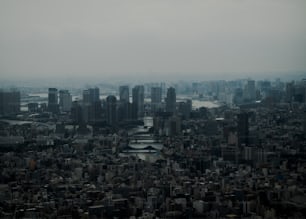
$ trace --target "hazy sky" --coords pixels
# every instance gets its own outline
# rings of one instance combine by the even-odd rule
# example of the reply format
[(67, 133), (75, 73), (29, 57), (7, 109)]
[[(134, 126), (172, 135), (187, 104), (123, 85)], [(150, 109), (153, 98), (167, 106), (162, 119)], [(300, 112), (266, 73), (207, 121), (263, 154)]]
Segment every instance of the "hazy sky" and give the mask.
[(164, 73), (174, 76), (189, 73), (205, 74), (239, 72), (269, 72), (306, 71), (306, 0), (300, 0), (149, 0), (111, 0), (107, 1), (99, 0), (44, 0), (0, 0), (0, 78), (47, 76), (93, 76), (102, 78), (126, 75), (160, 75)]

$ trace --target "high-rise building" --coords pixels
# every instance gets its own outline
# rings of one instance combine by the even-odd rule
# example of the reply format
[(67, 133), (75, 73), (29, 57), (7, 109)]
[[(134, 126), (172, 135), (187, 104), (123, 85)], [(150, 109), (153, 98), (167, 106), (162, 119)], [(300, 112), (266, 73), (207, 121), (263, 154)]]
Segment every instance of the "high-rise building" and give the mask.
[(91, 101), (94, 102), (99, 102), (100, 100), (100, 93), (99, 88), (95, 87), (97, 88), (94, 88), (90, 89), (90, 93), (92, 98)]
[(48, 93), (48, 110), (53, 113), (57, 113), (59, 112), (58, 95), (58, 90), (55, 88), (49, 88)]
[(166, 112), (168, 112), (175, 113), (176, 109), (176, 95), (175, 88), (171, 87), (169, 89), (168, 87), (166, 101), (165, 101), (166, 103)]
[(83, 90), (83, 103), (86, 104), (84, 103), (89, 104), (90, 102), (90, 91), (88, 90)]
[(151, 110), (152, 112), (156, 112), (160, 110), (161, 109), (162, 95), (162, 88), (160, 87), (152, 87), (151, 90)]
[(82, 108), (78, 101), (74, 101), (72, 104), (71, 111), (71, 115), (72, 121), (76, 124), (80, 124), (84, 122), (83, 117)]
[(88, 121), (92, 122), (96, 122), (99, 118), (101, 113), (101, 104), (100, 97), (99, 88), (90, 88), (88, 89), (83, 91), (83, 110), (84, 118), (88, 118)]
[(245, 87), (244, 95), (244, 99), (245, 101), (249, 101), (251, 102), (256, 100), (256, 96), (255, 81), (253, 80), (248, 80), (248, 81)]
[(117, 121), (117, 101), (115, 96), (111, 95), (106, 98), (106, 115), (107, 123), (112, 126), (116, 125)]
[(132, 115), (133, 119), (136, 119), (144, 116), (144, 86), (140, 85), (136, 85), (132, 90)]
[(119, 122), (124, 121), (130, 119), (130, 110), (129, 93), (129, 86), (120, 86), (119, 89), (119, 96), (120, 100), (118, 106), (118, 114), (117, 121)]
[(61, 111), (65, 112), (69, 112), (71, 110), (72, 102), (72, 97), (68, 90), (60, 90), (59, 93), (59, 104)]
[(190, 116), (192, 109), (192, 100), (189, 99), (184, 102), (179, 102), (178, 106), (178, 110), (181, 115), (182, 115), (184, 119), (189, 119), (190, 117)]
[(83, 102), (86, 103), (90, 103), (99, 102), (100, 98), (99, 96), (100, 96), (99, 88), (89, 88), (91, 89), (84, 90), (83, 93)]
[(0, 114), (3, 115), (11, 114), (15, 114), (20, 112), (20, 92), (18, 91), (0, 91)]
[(119, 89), (119, 94), (120, 102), (129, 102), (129, 86), (120, 86)]
[(151, 90), (151, 103), (161, 103), (162, 99), (162, 91), (161, 87), (152, 87)]
[(249, 126), (248, 117), (249, 117), (247, 112), (243, 112), (239, 114), (238, 115), (238, 125), (237, 129), (238, 139), (238, 145), (241, 146), (243, 145), (248, 146), (249, 132)]

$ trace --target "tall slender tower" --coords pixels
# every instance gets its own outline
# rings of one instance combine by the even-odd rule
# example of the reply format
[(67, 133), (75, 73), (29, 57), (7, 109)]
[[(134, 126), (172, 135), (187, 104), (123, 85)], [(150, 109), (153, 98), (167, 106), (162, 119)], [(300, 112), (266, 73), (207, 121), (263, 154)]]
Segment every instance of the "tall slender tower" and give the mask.
[(123, 86), (120, 86), (119, 89), (119, 97), (121, 102), (129, 102), (129, 86), (125, 86), (127, 85)]
[(50, 112), (54, 113), (58, 113), (59, 109), (58, 100), (58, 90), (55, 88), (49, 88), (48, 93), (48, 108)]
[(162, 88), (160, 87), (152, 87), (151, 90), (151, 111), (154, 112), (158, 111), (161, 107), (162, 97)]
[(136, 85), (132, 90), (132, 115), (133, 119), (135, 119), (140, 118), (144, 116), (144, 86), (140, 85)]
[(169, 87), (167, 91), (166, 104), (166, 112), (168, 112), (175, 113), (176, 109), (176, 95), (175, 88), (171, 87), (170, 88)]
[(119, 96), (120, 100), (118, 106), (118, 116), (117, 118), (118, 122), (125, 121), (129, 119), (130, 119), (130, 109), (129, 92), (129, 86), (125, 86), (120, 86), (119, 89)]
[(107, 120), (108, 124), (112, 126), (116, 125), (117, 121), (117, 101), (115, 96), (111, 95), (106, 98), (106, 112)]
[(72, 102), (72, 97), (68, 90), (60, 90), (59, 93), (59, 105), (62, 111), (67, 112), (71, 110)]

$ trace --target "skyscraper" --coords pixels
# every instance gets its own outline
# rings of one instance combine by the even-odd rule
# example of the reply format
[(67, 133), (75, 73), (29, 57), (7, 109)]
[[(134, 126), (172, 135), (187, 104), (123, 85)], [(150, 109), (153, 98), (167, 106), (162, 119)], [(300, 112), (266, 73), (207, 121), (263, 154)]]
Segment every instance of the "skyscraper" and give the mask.
[(179, 102), (178, 105), (178, 112), (182, 115), (184, 119), (189, 119), (190, 117), (190, 116), (192, 109), (192, 100), (189, 99), (183, 102)]
[(48, 110), (53, 113), (57, 113), (59, 112), (58, 97), (58, 90), (55, 88), (49, 88), (48, 93)]
[(129, 102), (129, 86), (120, 86), (119, 89), (119, 97), (121, 102)]
[(98, 118), (99, 119), (101, 111), (101, 106), (99, 88), (90, 88), (88, 89), (83, 91), (83, 105), (84, 117), (89, 119), (87, 120), (91, 122), (96, 122)]
[(133, 119), (136, 119), (144, 116), (144, 86), (140, 85), (136, 85), (132, 90), (132, 115)]
[(111, 95), (106, 98), (106, 115), (107, 123), (112, 126), (116, 125), (117, 121), (117, 101), (115, 96)]
[(93, 102), (99, 102), (100, 100), (100, 93), (99, 88), (95, 87), (97, 88), (93, 88), (89, 89), (90, 91), (90, 97), (91, 97), (90, 101)]
[(118, 114), (117, 121), (119, 122), (124, 121), (130, 119), (130, 110), (129, 93), (129, 86), (120, 86), (119, 89), (119, 95), (120, 101), (118, 105)]
[(166, 112), (169, 112), (174, 113), (176, 110), (176, 95), (175, 88), (171, 87), (169, 89), (168, 87), (166, 101), (165, 101), (166, 103)]
[(84, 103), (88, 103), (93, 104), (91, 103), (99, 102), (100, 99), (99, 94), (100, 96), (99, 88), (89, 88), (91, 89), (84, 90), (83, 93), (83, 101)]
[(20, 92), (18, 91), (1, 91), (0, 89), (0, 114), (3, 115), (11, 114), (15, 114), (20, 112)]
[(84, 122), (82, 111), (82, 108), (78, 101), (73, 101), (71, 108), (71, 115), (72, 121), (76, 124), (80, 124)]
[(245, 101), (249, 101), (252, 102), (256, 100), (256, 96), (255, 81), (253, 80), (248, 80), (248, 81), (245, 87), (244, 95), (244, 99)]
[(162, 97), (162, 91), (161, 87), (152, 87), (151, 90), (151, 103), (161, 103)]
[(66, 112), (70, 111), (71, 110), (72, 102), (72, 97), (68, 90), (60, 90), (59, 93), (59, 104), (61, 111)]
[(89, 104), (90, 102), (90, 91), (88, 90), (83, 90), (83, 103), (85, 104)]
[(154, 112), (159, 111), (157, 110), (161, 108), (162, 96), (162, 91), (161, 87), (152, 87), (151, 90), (151, 111)]

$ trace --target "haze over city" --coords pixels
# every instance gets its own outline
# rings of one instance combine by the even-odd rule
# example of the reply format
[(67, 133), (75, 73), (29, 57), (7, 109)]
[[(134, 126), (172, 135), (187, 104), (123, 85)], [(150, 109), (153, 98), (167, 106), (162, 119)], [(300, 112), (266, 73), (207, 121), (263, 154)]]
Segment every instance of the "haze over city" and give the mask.
[(118, 78), (135, 80), (140, 78), (156, 80), (163, 77), (168, 80), (175, 79), (205, 78), (210, 79), (223, 79), (264, 76), (268, 78), (272, 75), (304, 74), (306, 70), (306, 2), (302, 0), (287, 1), (283, 0), (276, 1), (270, 0), (222, 0), (188, 1), (172, 0), (142, 1), (138, 0), (124, 1), (93, 1), (65, 0), (45, 1), (31, 0), (25, 1), (3, 0), (0, 4), (0, 79), (14, 80), (29, 79), (63, 79), (78, 78), (83, 79), (118, 80)]
[(53, 0), (0, 0), (0, 218), (94, 219), (98, 218), (117, 219), (121, 218), (134, 219), (275, 219), (279, 218), (306, 219), (306, 0), (111, 0), (107, 1)]

